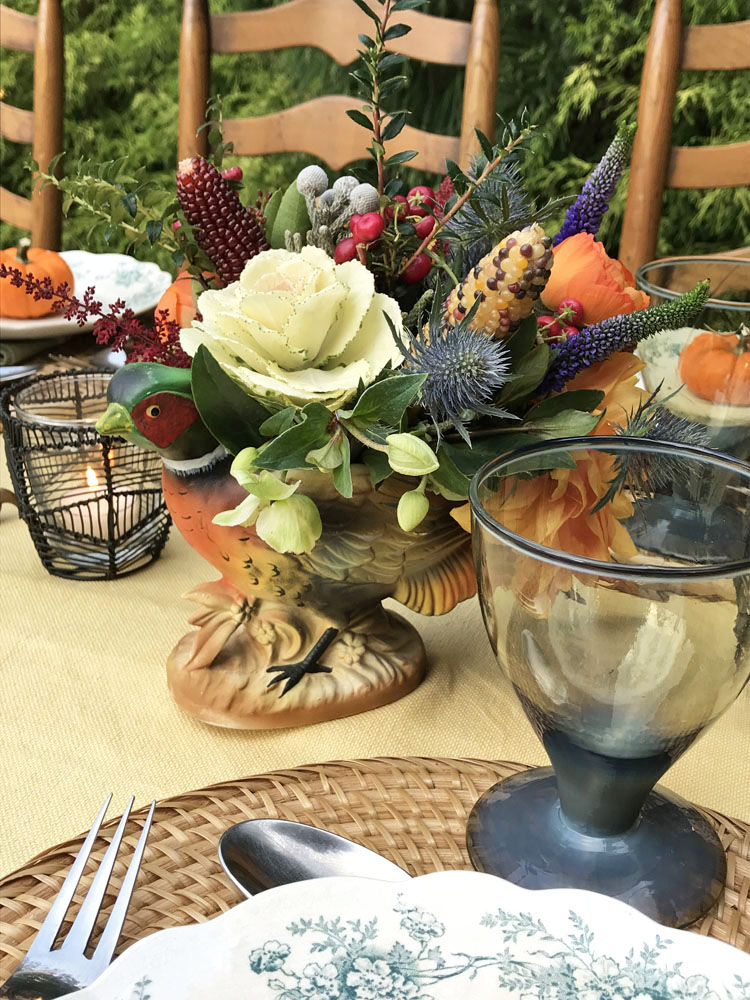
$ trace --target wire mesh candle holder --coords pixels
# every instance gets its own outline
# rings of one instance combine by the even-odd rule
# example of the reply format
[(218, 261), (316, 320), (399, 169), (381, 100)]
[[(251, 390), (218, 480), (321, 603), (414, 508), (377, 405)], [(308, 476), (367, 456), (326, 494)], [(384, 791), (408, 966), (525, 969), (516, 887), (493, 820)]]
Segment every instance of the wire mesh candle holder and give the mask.
[(0, 406), (8, 465), (19, 508), (43, 564), (52, 575), (81, 580), (113, 579), (143, 568), (158, 557), (166, 541), (171, 521), (162, 498), (160, 458), (154, 453), (147, 452), (119, 438), (99, 436), (93, 425), (106, 408), (106, 395), (111, 373), (91, 369), (61, 372), (31, 378), (7, 388), (0, 396)]

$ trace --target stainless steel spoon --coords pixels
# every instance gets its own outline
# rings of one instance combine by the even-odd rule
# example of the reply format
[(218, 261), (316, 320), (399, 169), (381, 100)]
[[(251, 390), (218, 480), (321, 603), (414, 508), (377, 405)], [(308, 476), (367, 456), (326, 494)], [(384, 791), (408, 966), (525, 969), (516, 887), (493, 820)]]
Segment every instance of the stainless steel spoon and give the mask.
[(406, 880), (411, 876), (398, 866), (371, 850), (330, 832), (296, 822), (273, 819), (259, 819), (242, 822), (229, 828), (219, 841), (219, 859), (228, 877), (246, 897), (270, 888), (294, 882), (329, 876), (353, 876), (392, 881)]

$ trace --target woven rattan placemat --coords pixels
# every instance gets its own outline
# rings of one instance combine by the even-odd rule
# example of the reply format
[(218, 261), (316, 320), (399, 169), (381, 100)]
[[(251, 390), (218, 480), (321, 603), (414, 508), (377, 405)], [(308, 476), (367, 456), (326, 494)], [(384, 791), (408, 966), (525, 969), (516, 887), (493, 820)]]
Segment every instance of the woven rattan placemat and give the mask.
[[(470, 868), (463, 838), (467, 815), (478, 796), (497, 780), (524, 769), (524, 765), (502, 762), (421, 758), (379, 758), (324, 763), (227, 782), (164, 800), (158, 803), (146, 853), (119, 949), (160, 929), (202, 921), (225, 911), (238, 901), (238, 896), (221, 871), (217, 855), (218, 838), (228, 826), (245, 819), (269, 816), (299, 821), (331, 830), (376, 850), (416, 875), (442, 869)], [(0, 983), (6, 978), (24, 954), (57, 892), (84, 837), (50, 848), (0, 882)], [(722, 900), (693, 930), (750, 951), (750, 825), (707, 810), (728, 853), (728, 881)], [(138, 823), (133, 823), (115, 870), (113, 885), (116, 890), (138, 836)], [(102, 828), (104, 835), (94, 848), (93, 857), (97, 864), (116, 823), (114, 819)], [(90, 883), (90, 874), (81, 882), (80, 899)], [(108, 899), (102, 913), (108, 914), (112, 899)], [(144, 808), (133, 815), (142, 821)]]

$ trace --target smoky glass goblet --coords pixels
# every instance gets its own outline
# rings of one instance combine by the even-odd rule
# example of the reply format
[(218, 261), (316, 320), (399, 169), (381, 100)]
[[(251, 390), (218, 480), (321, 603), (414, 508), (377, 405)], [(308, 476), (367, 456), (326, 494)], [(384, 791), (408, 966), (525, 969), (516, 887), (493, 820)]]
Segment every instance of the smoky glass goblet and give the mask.
[(475, 475), (470, 492), (475, 560), (484, 622), (496, 656), (551, 760), (552, 768), (536, 768), (498, 783), (480, 798), (468, 819), (467, 842), (473, 866), (529, 888), (577, 887), (619, 898), (666, 925), (684, 926), (698, 919), (718, 898), (727, 876), (724, 851), (707, 818), (683, 800), (655, 783), (737, 697), (750, 677), (750, 466), (716, 453), (686, 446), (626, 438), (589, 437), (543, 443), (492, 461)]

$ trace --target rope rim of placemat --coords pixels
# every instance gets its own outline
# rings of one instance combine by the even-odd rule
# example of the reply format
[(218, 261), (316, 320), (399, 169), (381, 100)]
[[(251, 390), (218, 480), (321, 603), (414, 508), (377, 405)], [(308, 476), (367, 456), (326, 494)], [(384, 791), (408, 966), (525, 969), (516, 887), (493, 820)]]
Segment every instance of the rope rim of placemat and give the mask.
[[(291, 819), (330, 830), (370, 847), (414, 874), (449, 868), (470, 868), (464, 837), (467, 815), (476, 799), (495, 782), (526, 769), (528, 765), (472, 758), (380, 757), (323, 762), (217, 783), (158, 801), (148, 845), (118, 951), (157, 930), (210, 919), (241, 901), (220, 867), (216, 848), (222, 832), (231, 824), (262, 815)], [(0, 983), (24, 955), (57, 893), (86, 832), (46, 849), (0, 880)], [(728, 854), (727, 886), (717, 906), (690, 930), (718, 939), (750, 954), (750, 824), (704, 809)], [(104, 925), (148, 808), (134, 809), (124, 844), (99, 921)], [(81, 901), (118, 819), (114, 818), (104, 824), (75, 900)]]

